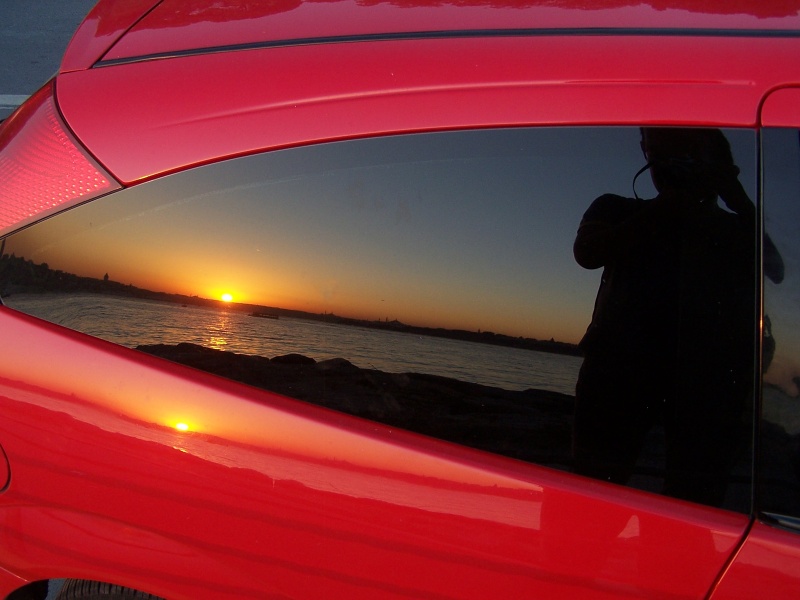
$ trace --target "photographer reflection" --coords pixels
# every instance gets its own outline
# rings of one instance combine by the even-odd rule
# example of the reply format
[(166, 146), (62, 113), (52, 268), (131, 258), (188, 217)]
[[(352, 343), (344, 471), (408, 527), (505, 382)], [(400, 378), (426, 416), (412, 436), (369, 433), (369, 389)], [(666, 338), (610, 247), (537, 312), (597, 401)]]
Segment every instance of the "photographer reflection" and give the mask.
[[(577, 383), (573, 444), (576, 472), (625, 485), (630, 479), (649, 433), (655, 423), (662, 423), (665, 433), (664, 494), (717, 506), (723, 505), (734, 459), (748, 443), (751, 426), (755, 347), (756, 250), (755, 209), (740, 182), (728, 142), (719, 129), (644, 128), (641, 143), (648, 164), (636, 176), (648, 169), (658, 194), (652, 201), (606, 194), (595, 200), (583, 216), (574, 245), (575, 260), (586, 269), (604, 268), (591, 322), (580, 345), (585, 357)], [(770, 277), (783, 276), (779, 258), (770, 243), (764, 257)]]

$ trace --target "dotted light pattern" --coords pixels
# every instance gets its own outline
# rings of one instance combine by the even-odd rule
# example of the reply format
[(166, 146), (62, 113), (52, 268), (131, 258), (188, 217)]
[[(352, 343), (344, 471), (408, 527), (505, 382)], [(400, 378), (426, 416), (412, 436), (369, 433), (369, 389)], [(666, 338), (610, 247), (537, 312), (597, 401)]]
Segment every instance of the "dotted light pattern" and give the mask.
[(77, 147), (65, 130), (57, 114), (52, 95), (52, 86), (48, 85), (41, 90), (20, 109), (0, 131), (0, 236), (37, 219), (111, 190), (120, 187)]

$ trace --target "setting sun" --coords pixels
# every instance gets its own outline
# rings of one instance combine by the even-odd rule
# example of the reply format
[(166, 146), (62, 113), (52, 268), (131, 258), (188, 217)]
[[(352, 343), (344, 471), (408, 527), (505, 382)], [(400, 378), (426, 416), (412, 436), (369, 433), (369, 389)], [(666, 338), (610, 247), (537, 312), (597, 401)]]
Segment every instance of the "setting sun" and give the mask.
[(233, 300), (233, 296), (229, 293), (223, 293), (221, 296), (221, 300), (225, 302), (230, 302)]

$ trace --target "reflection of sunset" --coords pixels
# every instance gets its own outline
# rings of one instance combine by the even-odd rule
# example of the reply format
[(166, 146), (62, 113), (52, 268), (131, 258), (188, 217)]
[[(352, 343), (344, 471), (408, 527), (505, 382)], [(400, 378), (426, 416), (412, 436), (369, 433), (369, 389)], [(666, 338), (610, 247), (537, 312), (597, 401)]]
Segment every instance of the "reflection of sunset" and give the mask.
[[(576, 343), (582, 337), (592, 313), (600, 272), (580, 269), (573, 259), (572, 244), (577, 226), (590, 202), (603, 192), (628, 193), (631, 174), (641, 167), (638, 129), (546, 129), (389, 138), (283, 151), (224, 162), (136, 186), (62, 215), (15, 236), (7, 246), (17, 255), (55, 270), (113, 282), (142, 289), (230, 303), (251, 313), (274, 308), (365, 320)], [(223, 347), (229, 334), (224, 329), (211, 333), (213, 347)], [(600, 169), (596, 161), (614, 147), (614, 159)], [(752, 133), (741, 132), (739, 141), (752, 145)], [(207, 244), (208, 238), (232, 240), (224, 245)], [(575, 177), (574, 173), (593, 173), (592, 177)], [(651, 193), (641, 181), (641, 195)]]
[[(503, 461), (496, 475), (473, 458), (466, 461), (449, 458), (433, 440), (389, 430), (355, 420), (333, 420), (322, 410), (301, 403), (253, 394), (238, 386), (231, 390), (209, 385), (206, 376), (176, 376), (163, 369), (142, 366), (131, 360), (128, 351), (102, 351), (89, 344), (76, 353), (74, 341), (28, 325), (11, 311), (1, 311), (0, 324), (4, 333), (20, 341), (3, 374), (12, 372), (27, 382), (37, 375), (46, 393), (19, 392), (11, 378), (0, 378), (0, 395), (7, 399), (18, 393), (27, 403), (6, 401), (4, 406), (22, 405), (49, 411), (47, 419), (62, 418), (69, 421), (69, 432), (76, 431), (100, 444), (113, 433), (115, 442), (137, 443), (148, 459), (173, 450), (222, 465), (228, 476), (237, 473), (257, 483), (256, 474), (262, 473), (272, 482), (328, 490), (340, 496), (361, 499), (386, 498), (430, 512), (436, 510), (452, 514), (464, 514), (470, 523), (489, 514), (479, 499), (491, 496), (498, 519), (530, 528), (538, 523), (535, 501), (542, 495), (538, 481), (550, 477), (545, 470), (535, 484), (529, 483), (531, 466), (517, 461)], [(74, 376), (86, 364), (94, 365), (92, 377)], [(53, 368), (42, 370), (39, 365), (44, 355)], [(87, 401), (97, 399), (100, 405)], [(65, 361), (51, 360), (57, 356)]]

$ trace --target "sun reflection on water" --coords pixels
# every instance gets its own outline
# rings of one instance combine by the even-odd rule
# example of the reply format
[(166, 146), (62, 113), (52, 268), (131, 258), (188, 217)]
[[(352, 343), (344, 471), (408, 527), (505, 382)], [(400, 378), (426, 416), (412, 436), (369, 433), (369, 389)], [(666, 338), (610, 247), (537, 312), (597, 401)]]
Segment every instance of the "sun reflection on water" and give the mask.
[(205, 345), (212, 348), (219, 349), (223, 349), (228, 345), (228, 341), (231, 337), (231, 316), (227, 311), (219, 313), (215, 322), (209, 325), (208, 330), (209, 336)]

